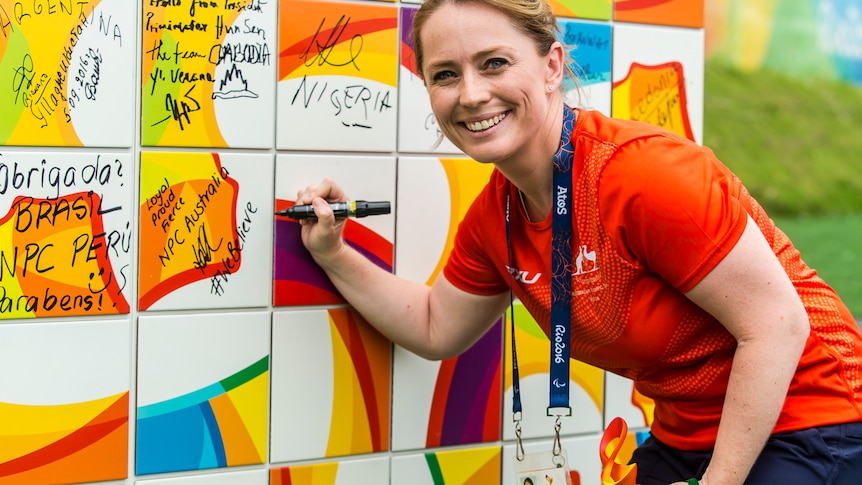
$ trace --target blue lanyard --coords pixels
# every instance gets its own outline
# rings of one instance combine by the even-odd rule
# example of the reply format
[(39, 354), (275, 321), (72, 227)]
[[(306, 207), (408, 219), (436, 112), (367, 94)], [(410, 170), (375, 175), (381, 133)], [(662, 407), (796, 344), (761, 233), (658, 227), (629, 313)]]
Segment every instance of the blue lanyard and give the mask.
[[(550, 364), (550, 397), (547, 412), (548, 416), (568, 416), (572, 414), (569, 402), (569, 376), (571, 308), (572, 198), (572, 178), (571, 174), (574, 156), (574, 149), (571, 136), (576, 119), (574, 111), (566, 106), (564, 115), (561, 145), (554, 156), (552, 235), (551, 315), (550, 336), (551, 347)], [(513, 411), (516, 421), (520, 421), (520, 414), (522, 410), (515, 339), (515, 327), (513, 305), (513, 296), (510, 283), (510, 298), (512, 345), (513, 387)], [(506, 232), (510, 273), (514, 270), (510, 226), (510, 193), (506, 201)]]
[(513, 276), (514, 269), (513, 262), (513, 251), (511, 242), (510, 219), (510, 205), (511, 194), (508, 194), (506, 201), (505, 221), (506, 225), (506, 234), (508, 254), (508, 260), (510, 283), (510, 319), (512, 340), (511, 345), (513, 376), (513, 412), (516, 422), (521, 420), (522, 404), (520, 396), (519, 371), (516, 349), (515, 338), (514, 298), (512, 287), (514, 285)]
[(574, 149), (571, 135), (574, 128), (575, 116), (573, 109), (565, 108), (561, 144), (554, 158), (554, 193), (552, 223), (552, 250), (551, 307), (551, 331), (550, 335), (551, 347), (549, 416), (571, 415), (569, 403), (569, 373), (571, 314), (572, 208), (572, 167), (574, 156)]

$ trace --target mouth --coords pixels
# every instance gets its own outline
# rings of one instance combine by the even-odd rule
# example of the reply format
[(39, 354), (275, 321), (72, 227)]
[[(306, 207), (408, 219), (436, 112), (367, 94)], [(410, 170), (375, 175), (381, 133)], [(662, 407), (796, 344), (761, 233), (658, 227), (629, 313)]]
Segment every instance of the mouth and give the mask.
[(464, 124), (467, 129), (472, 132), (480, 132), (488, 129), (498, 124), (507, 116), (507, 112), (505, 112), (484, 120), (469, 122), (465, 122)]

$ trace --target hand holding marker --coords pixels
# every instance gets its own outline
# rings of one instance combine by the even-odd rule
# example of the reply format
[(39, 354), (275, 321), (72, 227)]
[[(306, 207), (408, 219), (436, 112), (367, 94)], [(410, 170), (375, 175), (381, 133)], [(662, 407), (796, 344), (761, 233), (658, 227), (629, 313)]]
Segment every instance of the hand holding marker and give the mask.
[[(336, 202), (329, 203), (336, 219), (342, 219), (350, 217), (360, 218), (372, 215), (390, 214), (391, 210), (390, 201), (376, 201), (372, 202), (361, 200), (356, 201)], [(284, 210), (274, 213), (280, 216), (286, 216), (298, 220), (316, 220), (317, 218), (312, 205), (295, 205)]]

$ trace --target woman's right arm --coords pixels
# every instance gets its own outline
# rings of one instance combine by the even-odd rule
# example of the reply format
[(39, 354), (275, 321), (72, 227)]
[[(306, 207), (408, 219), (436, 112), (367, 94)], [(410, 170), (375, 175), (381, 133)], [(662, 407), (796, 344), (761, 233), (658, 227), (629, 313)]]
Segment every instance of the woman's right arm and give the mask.
[(376, 265), (342, 240), (344, 220), (336, 220), (327, 202), (348, 200), (342, 190), (330, 180), (326, 179), (317, 187), (309, 187), (298, 193), (297, 204), (313, 204), (318, 221), (303, 221), (302, 239), (315, 261), (324, 271), (343, 297), (374, 327), (393, 342), (425, 358), (435, 360), (453, 357), (466, 350), (486, 332), (494, 322), (503, 315), (509, 303), (508, 295), (483, 296), (471, 294), (457, 288), (441, 275), (430, 288), (424, 284), (405, 280)]

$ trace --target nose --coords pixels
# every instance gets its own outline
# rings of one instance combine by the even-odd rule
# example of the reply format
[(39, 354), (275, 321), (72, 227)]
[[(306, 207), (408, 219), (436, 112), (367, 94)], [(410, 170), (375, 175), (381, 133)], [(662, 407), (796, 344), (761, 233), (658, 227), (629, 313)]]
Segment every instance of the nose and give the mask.
[(490, 99), (490, 93), (488, 81), (480, 75), (475, 73), (463, 73), (460, 85), (460, 103), (465, 106), (471, 107), (480, 105)]

